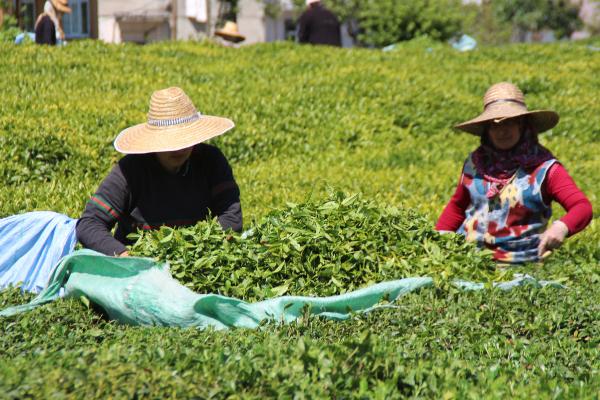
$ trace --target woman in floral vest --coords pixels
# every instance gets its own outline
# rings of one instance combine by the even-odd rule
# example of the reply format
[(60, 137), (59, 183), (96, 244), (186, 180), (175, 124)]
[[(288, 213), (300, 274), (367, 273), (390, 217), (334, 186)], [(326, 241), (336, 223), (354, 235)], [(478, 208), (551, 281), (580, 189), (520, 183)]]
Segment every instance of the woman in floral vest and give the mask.
[[(552, 128), (558, 123), (559, 115), (553, 111), (528, 111), (521, 91), (513, 84), (502, 82), (490, 87), (484, 97), (484, 112), (477, 117), (455, 127), (481, 137), (481, 145), (467, 157), (455, 192), (437, 222), (436, 229), (440, 231), (453, 231), (463, 234), (466, 238), (494, 251), (494, 259), (501, 262), (518, 263), (540, 260), (562, 244), (566, 237), (583, 230), (589, 223), (592, 217), (591, 203), (578, 188), (566, 170), (550, 152), (538, 142), (538, 134)], [(551, 201), (557, 201), (567, 213), (548, 228), (547, 224), (552, 214)]]

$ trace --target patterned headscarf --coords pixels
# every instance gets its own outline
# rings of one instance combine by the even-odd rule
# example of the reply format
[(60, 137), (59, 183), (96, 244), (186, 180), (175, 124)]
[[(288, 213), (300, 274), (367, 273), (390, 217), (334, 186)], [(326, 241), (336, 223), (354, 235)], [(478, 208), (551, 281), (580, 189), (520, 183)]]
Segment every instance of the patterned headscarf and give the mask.
[(522, 133), (519, 142), (512, 148), (508, 150), (500, 150), (495, 148), (489, 139), (487, 130), (481, 136), (481, 144), (475, 151), (472, 158), (477, 172), (483, 176), (491, 184), (485, 197), (491, 198), (495, 197), (510, 180), (516, 172), (519, 167), (526, 171), (531, 171), (544, 162), (554, 158), (553, 154), (547, 149), (539, 143), (537, 132), (526, 126), (521, 131)]

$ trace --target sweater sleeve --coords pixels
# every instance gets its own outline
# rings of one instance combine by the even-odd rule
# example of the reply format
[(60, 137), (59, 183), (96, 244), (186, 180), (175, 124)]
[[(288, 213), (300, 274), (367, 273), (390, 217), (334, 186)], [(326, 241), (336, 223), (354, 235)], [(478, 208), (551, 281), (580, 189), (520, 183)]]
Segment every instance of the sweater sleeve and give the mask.
[(212, 165), (210, 177), (211, 202), (210, 207), (211, 212), (216, 215), (220, 224), (224, 230), (229, 229), (239, 232), (242, 230), (243, 224), (242, 212), (240, 200), (240, 190), (234, 178), (232, 170), (227, 160), (220, 150), (213, 148), (214, 152), (212, 155)]
[(544, 182), (543, 192), (544, 198), (548, 200), (548, 204), (552, 200), (556, 201), (565, 209), (566, 213), (560, 220), (568, 227), (570, 236), (584, 229), (590, 222), (593, 216), (592, 206), (590, 202), (583, 192), (578, 188), (572, 178), (561, 164), (555, 163), (550, 169)]
[(118, 163), (100, 185), (97, 191), (89, 200), (81, 217), (77, 222), (76, 231), (77, 237), (84, 247), (100, 252), (106, 255), (113, 256), (118, 255), (126, 251), (126, 246), (112, 236), (111, 231), (116, 223), (128, 209), (128, 205), (130, 201), (130, 191), (120, 165)]
[(436, 224), (435, 229), (439, 231), (456, 231), (459, 229), (465, 218), (465, 212), (470, 203), (470, 196), (468, 191), (463, 184), (463, 176), (461, 173), (461, 178), (456, 188), (455, 192), (441, 214)]

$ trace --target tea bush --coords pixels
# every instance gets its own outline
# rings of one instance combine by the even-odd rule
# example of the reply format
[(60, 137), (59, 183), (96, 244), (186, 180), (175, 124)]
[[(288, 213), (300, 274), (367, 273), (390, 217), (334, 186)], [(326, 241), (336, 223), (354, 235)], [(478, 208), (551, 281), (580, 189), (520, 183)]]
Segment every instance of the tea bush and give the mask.
[(401, 41), (413, 39), (420, 36), (427, 36), (433, 39), (442, 41), (447, 40), (461, 33), (462, 18), (465, 12), (461, 2), (454, 0), (414, 0), (410, 2), (402, 2), (390, 0), (378, 0), (376, 1), (365, 1), (360, 5), (356, 16), (360, 29), (359, 40), (366, 45), (381, 47)]
[[(182, 86), (202, 113), (231, 117), (238, 127), (214, 141), (229, 158), (241, 189), (246, 228), (255, 232), (246, 239), (220, 232), (212, 221), (186, 229), (144, 233), (133, 251), (171, 261), (175, 273), (197, 290), (218, 291), (252, 300), (280, 293), (340, 293), (376, 280), (429, 272), (441, 283), (454, 276), (489, 279), (488, 260), (451, 236), (438, 236), (431, 227), (455, 187), (464, 157), (479, 144), (474, 136), (450, 131), (452, 125), (480, 113), (482, 93), (495, 81), (510, 80), (524, 88), (530, 109), (553, 108), (561, 114), (560, 125), (540, 138), (562, 162), (598, 210), (600, 134), (600, 54), (579, 43), (482, 48), (471, 53), (457, 53), (445, 45), (420, 40), (402, 43), (396, 52), (306, 47), (284, 43), (229, 49), (198, 43), (162, 43), (145, 46), (114, 46), (91, 41), (73, 42), (62, 49), (0, 43), (0, 183), (0, 216), (45, 208), (75, 217), (119, 156), (110, 143), (120, 130), (144, 120), (151, 91), (173, 85)], [(562, 281), (567, 290), (523, 288), (504, 293), (491, 290), (468, 294), (443, 285), (401, 298), (395, 307), (337, 322), (308, 317), (288, 326), (269, 324), (257, 329), (222, 332), (118, 326), (77, 300), (59, 301), (15, 318), (0, 319), (0, 398), (261, 398), (265, 397), (410, 398), (597, 398), (600, 394), (600, 273), (600, 226), (596, 215), (589, 228), (569, 240), (542, 265), (528, 265), (509, 270)], [(0, 307), (26, 302), (30, 297), (11, 290), (0, 292)], [(358, 197), (328, 194), (330, 186)]]
[[(18, 27), (17, 21), (15, 17), (9, 14), (5, 14), (0, 24), (0, 42), (8, 42), (13, 43), (16, 37), (20, 33), (20, 29)], [(2, 2), (0, 2), (0, 7), (4, 8), (6, 5)]]

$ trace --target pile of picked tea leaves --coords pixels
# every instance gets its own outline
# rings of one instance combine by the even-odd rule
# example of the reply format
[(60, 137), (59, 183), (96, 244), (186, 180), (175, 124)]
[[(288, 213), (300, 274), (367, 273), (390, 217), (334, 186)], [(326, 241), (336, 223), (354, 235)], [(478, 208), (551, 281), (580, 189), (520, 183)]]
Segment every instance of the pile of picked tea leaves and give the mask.
[(169, 263), (173, 276), (195, 291), (217, 293), (252, 300), (256, 300), (283, 294), (326, 296), (341, 293), (377, 282), (415, 276), (431, 276), (438, 281), (446, 282), (451, 278), (457, 278), (484, 281), (499, 277), (488, 254), (465, 242), (463, 238), (454, 234), (442, 235), (435, 231), (428, 220), (414, 210), (376, 204), (357, 195), (347, 196), (338, 192), (321, 201), (308, 200), (300, 204), (287, 204), (285, 208), (273, 211), (256, 223), (251, 224), (242, 235), (223, 231), (215, 220), (199, 223), (193, 227), (176, 229), (165, 227), (157, 231), (140, 233), (132, 249), (134, 255), (152, 257)]

